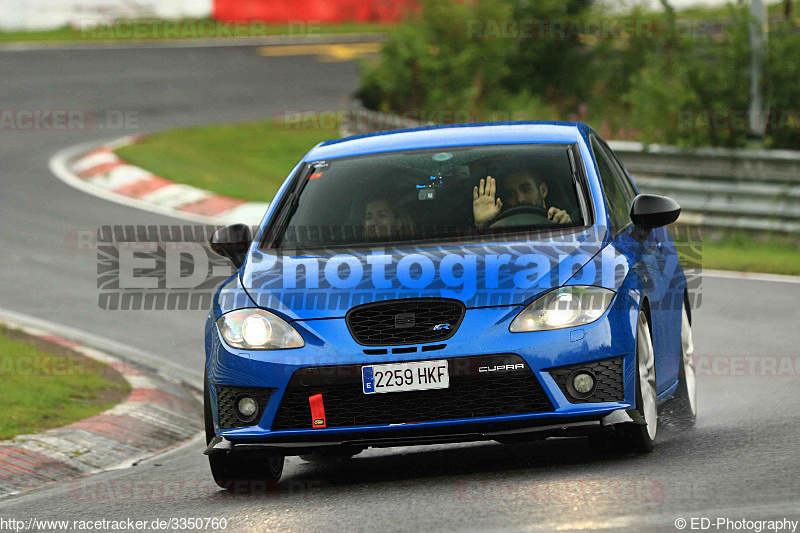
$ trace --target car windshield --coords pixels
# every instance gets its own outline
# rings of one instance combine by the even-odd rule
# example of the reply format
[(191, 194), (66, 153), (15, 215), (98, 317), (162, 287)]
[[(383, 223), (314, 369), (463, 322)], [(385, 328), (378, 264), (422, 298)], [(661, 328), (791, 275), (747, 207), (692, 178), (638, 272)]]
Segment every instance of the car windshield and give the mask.
[(519, 145), (455, 147), (385, 153), (313, 162), (306, 178), (275, 218), (284, 222), (275, 227), (281, 246), (316, 246), (334, 244), (352, 245), (436, 239), (443, 242), (478, 236), (486, 233), (501, 234), (585, 225), (568, 144), (529, 144)]

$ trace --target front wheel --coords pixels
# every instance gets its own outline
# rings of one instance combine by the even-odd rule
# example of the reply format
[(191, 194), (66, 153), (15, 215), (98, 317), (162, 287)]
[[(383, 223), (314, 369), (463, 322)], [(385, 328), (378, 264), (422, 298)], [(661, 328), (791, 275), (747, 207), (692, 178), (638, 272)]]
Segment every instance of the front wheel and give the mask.
[(636, 380), (636, 405), (637, 409), (644, 419), (645, 424), (625, 427), (623, 431), (627, 434), (631, 448), (635, 451), (642, 452), (648, 452), (653, 450), (657, 436), (658, 422), (657, 395), (654, 352), (648, 319), (644, 312), (640, 310), (637, 325), (636, 358), (637, 365)]
[(679, 430), (685, 430), (694, 426), (696, 422), (697, 410), (695, 364), (693, 356), (694, 349), (692, 331), (687, 309), (685, 305), (682, 312), (681, 337), (681, 360), (678, 386), (674, 395), (665, 405), (663, 411), (664, 418), (668, 425)]
[[(246, 455), (240, 455), (221, 452), (209, 455), (209, 462), (213, 478), (219, 487), (235, 492), (272, 491), (276, 489), (284, 467), (284, 456), (264, 458)], [(215, 435), (207, 375), (204, 380), (204, 415), (206, 442), (208, 445)]]
[(644, 453), (652, 451), (657, 437), (658, 423), (657, 395), (655, 369), (655, 358), (647, 315), (640, 310), (637, 323), (636, 352), (636, 377), (635, 381), (636, 397), (636, 408), (644, 420), (645, 424), (626, 424), (618, 426), (615, 432), (610, 434), (603, 433), (592, 436), (590, 443), (593, 449), (599, 453), (633, 451)]
[(213, 477), (218, 486), (232, 492), (273, 492), (277, 490), (277, 483), (280, 479), (284, 465), (284, 457), (257, 458), (246, 455), (228, 454), (222, 452), (209, 455), (209, 461)]

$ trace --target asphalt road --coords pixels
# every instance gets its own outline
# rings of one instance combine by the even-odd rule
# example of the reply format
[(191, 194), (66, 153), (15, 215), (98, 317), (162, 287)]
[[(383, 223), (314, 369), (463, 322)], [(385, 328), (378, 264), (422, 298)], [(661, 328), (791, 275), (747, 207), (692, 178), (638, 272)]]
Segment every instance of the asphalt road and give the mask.
[[(582, 440), (506, 446), (491, 443), (370, 450), (347, 462), (319, 466), (290, 458), (277, 492), (234, 496), (215, 488), (199, 441), (135, 467), (92, 476), (70, 485), (50, 488), (0, 502), (0, 517), (7, 519), (138, 520), (203, 517), (226, 518), (228, 530), (386, 530), (651, 529), (675, 531), (675, 520), (702, 516), (740, 520), (800, 518), (800, 443), (796, 435), (800, 422), (797, 362), (800, 357), (800, 284), (704, 278), (694, 322), (696, 353), (708, 362), (724, 362), (698, 378), (700, 418), (694, 431), (661, 435), (657, 450), (645, 456), (596, 457)], [(214, 49), (97, 50), (0, 53), (0, 109), (92, 110), (102, 117), (109, 112), (136, 112), (136, 126), (121, 130), (21, 131), (0, 127), (0, 307), (87, 332), (92, 343), (121, 342), (123, 353), (198, 384), (202, 375), (202, 311), (102, 311), (98, 306), (95, 252), (76, 250), (66, 237), (70, 231), (110, 224), (175, 224), (174, 220), (99, 200), (66, 186), (48, 172), (48, 158), (59, 149), (83, 142), (191, 124), (253, 119), (289, 110), (333, 110), (357, 84), (356, 64), (319, 62), (315, 57), (261, 57), (253, 47)], [(753, 376), (732, 376), (724, 368), (750, 368), (746, 355), (774, 360), (791, 355), (795, 373), (773, 377), (758, 363)]]

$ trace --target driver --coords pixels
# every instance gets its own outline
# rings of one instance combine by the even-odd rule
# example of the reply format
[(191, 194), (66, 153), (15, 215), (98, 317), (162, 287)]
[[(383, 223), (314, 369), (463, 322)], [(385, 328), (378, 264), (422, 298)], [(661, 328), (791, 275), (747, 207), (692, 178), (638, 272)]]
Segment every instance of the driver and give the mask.
[(548, 193), (548, 186), (544, 181), (536, 179), (525, 167), (515, 170), (502, 180), (501, 193), (496, 199), (497, 184), (495, 179), (490, 176), (480, 180), (480, 185), (473, 188), (473, 213), (476, 227), (480, 229), (487, 228), (500, 213), (505, 204), (501, 198), (505, 199), (505, 203), (511, 208), (522, 206), (537, 206), (547, 209), (547, 218), (558, 224), (566, 224), (571, 222), (571, 218), (567, 212), (554, 206), (547, 208), (545, 200)]

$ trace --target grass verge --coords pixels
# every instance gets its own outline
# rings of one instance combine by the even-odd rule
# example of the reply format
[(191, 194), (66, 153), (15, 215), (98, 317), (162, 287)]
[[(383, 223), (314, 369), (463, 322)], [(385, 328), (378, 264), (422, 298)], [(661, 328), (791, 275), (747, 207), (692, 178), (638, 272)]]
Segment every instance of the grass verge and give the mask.
[(254, 201), (271, 201), (278, 188), (291, 170), (308, 150), (321, 141), (339, 136), (337, 129), (286, 129), (281, 121), (264, 121), (175, 129), (148, 136), (139, 143), (120, 148), (115, 152), (123, 159), (172, 181), (188, 184), (224, 195)]
[[(176, 182), (184, 183), (225, 195), (253, 201), (270, 201), (279, 186), (296, 163), (311, 147), (323, 140), (338, 136), (335, 129), (288, 129), (275, 120), (244, 123), (217, 125), (169, 130), (146, 138), (140, 143), (118, 149), (117, 154), (127, 161)], [(702, 268), (800, 275), (800, 247), (795, 243), (782, 241), (760, 242), (742, 235), (732, 235), (717, 241), (706, 240), (702, 241)]]
[(331, 33), (374, 33), (387, 32), (387, 24), (348, 22), (333, 24), (303, 24), (228, 23), (205, 19), (161, 20), (132, 20), (118, 20), (113, 23), (83, 28), (64, 27), (51, 30), (29, 31), (0, 31), (0, 43), (29, 42), (65, 42), (149, 41), (156, 40), (212, 38), (226, 39), (246, 37), (285, 36), (303, 37)]
[(800, 275), (800, 248), (797, 243), (780, 240), (770, 241), (757, 241), (741, 235), (727, 236), (718, 241), (703, 241), (701, 249), (701, 264), (703, 269), (725, 270), (793, 275)]
[(5, 327), (0, 324), (0, 378), (3, 384), (3, 408), (0, 412), (0, 439), (7, 439), (17, 435), (37, 433), (43, 430), (62, 426), (95, 415), (112, 407), (127, 397), (130, 390), (126, 381), (111, 367), (83, 356), (65, 348)]

